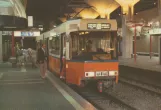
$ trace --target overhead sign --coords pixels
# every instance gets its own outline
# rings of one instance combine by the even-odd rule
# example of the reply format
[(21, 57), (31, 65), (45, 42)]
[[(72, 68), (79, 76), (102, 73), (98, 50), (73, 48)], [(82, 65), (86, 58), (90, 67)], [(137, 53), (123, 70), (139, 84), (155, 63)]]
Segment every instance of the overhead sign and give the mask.
[(33, 27), (33, 16), (28, 16), (28, 27)]
[(33, 37), (40, 36), (40, 31), (14, 31), (14, 36), (17, 37), (23, 37), (21, 36), (26, 37)]
[(152, 35), (157, 34), (161, 34), (161, 28), (155, 28), (150, 30), (149, 29), (149, 34)]
[(111, 28), (111, 24), (107, 23), (88, 23), (87, 25), (87, 29), (96, 29), (100, 30), (101, 29), (110, 29)]
[(149, 30), (152, 28), (149, 26), (143, 26), (141, 30), (141, 35), (149, 35)]
[(12, 31), (2, 31), (2, 35), (12, 35)]
[(34, 32), (21, 32), (21, 36), (34, 36)]

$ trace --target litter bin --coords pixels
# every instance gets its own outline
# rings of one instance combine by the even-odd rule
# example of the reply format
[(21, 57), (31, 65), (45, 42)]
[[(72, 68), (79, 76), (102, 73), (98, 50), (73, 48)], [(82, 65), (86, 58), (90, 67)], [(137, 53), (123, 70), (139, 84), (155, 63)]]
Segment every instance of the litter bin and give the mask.
[(16, 66), (17, 61), (16, 63), (16, 57), (10, 57), (9, 60), (10, 63), (12, 63), (12, 67), (15, 68)]

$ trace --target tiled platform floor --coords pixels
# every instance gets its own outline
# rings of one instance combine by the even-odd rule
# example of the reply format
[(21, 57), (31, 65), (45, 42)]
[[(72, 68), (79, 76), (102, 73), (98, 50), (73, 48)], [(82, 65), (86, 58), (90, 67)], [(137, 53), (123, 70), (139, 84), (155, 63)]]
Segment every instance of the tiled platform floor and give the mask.
[(124, 59), (126, 58), (119, 57), (119, 64), (122, 65), (131, 67), (143, 69), (155, 71), (161, 72), (161, 65), (159, 65), (159, 58), (157, 57), (152, 57), (151, 60), (149, 56), (138, 56), (136, 60), (136, 64), (134, 61), (134, 58)]
[[(1, 68), (0, 71), (0, 110), (75, 110), (75, 109), (52, 84), (47, 79), (45, 80), (41, 78), (37, 70), (34, 70), (34, 69), (27, 72), (22, 72), (17, 69), (14, 70), (13, 68), (9, 68), (7, 69)], [(6, 70), (6, 72), (3, 71)]]

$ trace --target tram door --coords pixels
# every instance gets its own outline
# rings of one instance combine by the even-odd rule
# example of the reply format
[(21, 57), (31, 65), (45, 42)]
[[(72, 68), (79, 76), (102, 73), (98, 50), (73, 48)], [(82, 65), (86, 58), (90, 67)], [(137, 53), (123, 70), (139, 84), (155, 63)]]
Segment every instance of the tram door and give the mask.
[(64, 47), (63, 43), (64, 44), (63, 40), (64, 42), (64, 37), (65, 36), (61, 35), (60, 42), (60, 73), (62, 71), (63, 67), (63, 45)]
[(48, 45), (49, 41), (49, 38), (46, 38), (44, 41), (45, 46), (46, 44), (46, 49), (45, 49), (47, 57), (47, 67), (49, 67), (49, 43)]

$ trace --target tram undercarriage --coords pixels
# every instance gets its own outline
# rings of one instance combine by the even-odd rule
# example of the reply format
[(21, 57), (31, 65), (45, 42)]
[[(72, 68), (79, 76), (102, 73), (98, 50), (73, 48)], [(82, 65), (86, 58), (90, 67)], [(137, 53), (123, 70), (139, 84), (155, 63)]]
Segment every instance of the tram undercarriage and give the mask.
[(111, 78), (107, 77), (109, 78), (104, 79), (106, 78), (93, 78), (83, 79), (82, 78), (80, 87), (85, 87), (90, 83), (95, 84), (97, 88), (97, 89), (99, 92), (103, 92), (108, 89), (110, 89), (110, 90), (114, 88), (116, 84), (115, 80), (116, 82), (116, 78), (114, 77), (109, 77)]

